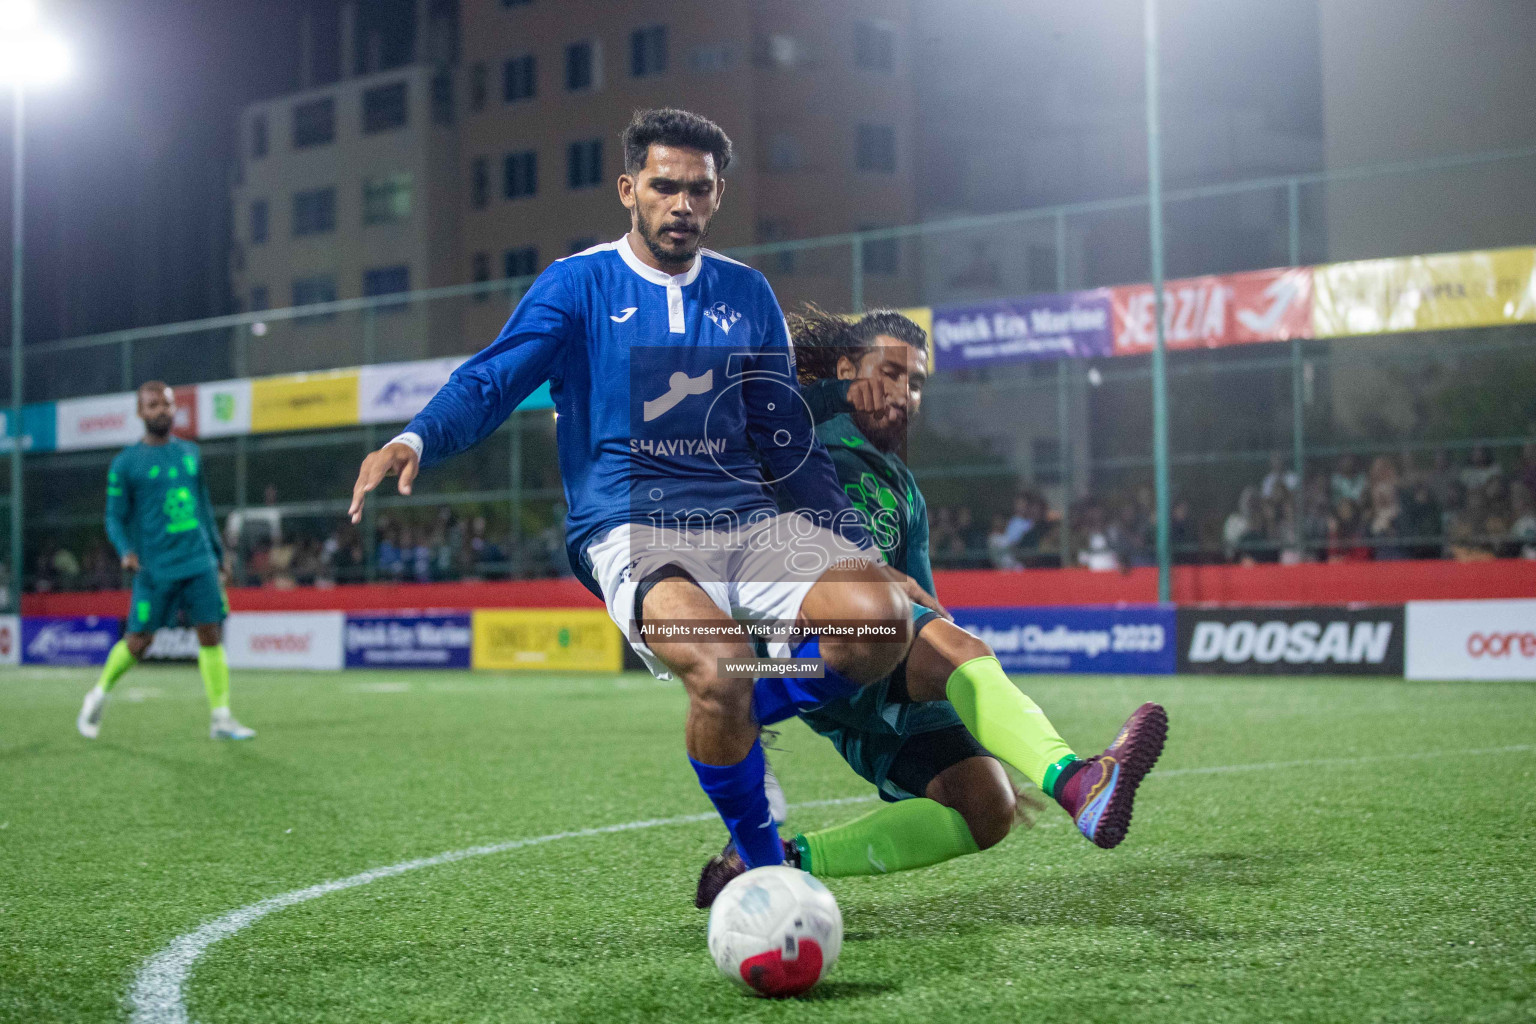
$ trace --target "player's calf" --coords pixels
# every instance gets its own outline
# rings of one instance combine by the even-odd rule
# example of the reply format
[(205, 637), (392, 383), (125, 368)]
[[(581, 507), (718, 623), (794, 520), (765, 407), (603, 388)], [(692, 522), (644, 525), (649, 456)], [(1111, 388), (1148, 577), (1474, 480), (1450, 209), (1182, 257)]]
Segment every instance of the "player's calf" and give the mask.
[(971, 757), (947, 768), (933, 779), (926, 791), (926, 797), (958, 812), (964, 820), (979, 851), (999, 844), (1009, 833), (1017, 820), (1018, 806), (1016, 791), (999, 761), (991, 757)]

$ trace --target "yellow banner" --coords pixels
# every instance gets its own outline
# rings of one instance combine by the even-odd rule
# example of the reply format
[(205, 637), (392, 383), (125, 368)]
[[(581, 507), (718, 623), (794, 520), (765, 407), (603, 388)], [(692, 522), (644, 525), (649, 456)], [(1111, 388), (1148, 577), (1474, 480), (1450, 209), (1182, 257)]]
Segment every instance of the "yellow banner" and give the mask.
[(357, 367), (329, 372), (258, 378), (252, 382), (251, 405), (251, 430), (256, 433), (352, 425), (358, 423), (359, 372)]
[(476, 669), (517, 670), (554, 670), (616, 672), (622, 669), (622, 636), (605, 611), (596, 609), (504, 609), (473, 611), (472, 667)]
[(911, 307), (898, 310), (898, 312), (910, 319), (925, 331), (928, 340), (927, 345), (928, 363), (930, 374), (933, 370), (934, 366), (933, 312), (932, 307)]
[(1313, 302), (1314, 335), (1319, 338), (1489, 326), (1536, 321), (1536, 248), (1519, 248), (1336, 263), (1314, 267)]

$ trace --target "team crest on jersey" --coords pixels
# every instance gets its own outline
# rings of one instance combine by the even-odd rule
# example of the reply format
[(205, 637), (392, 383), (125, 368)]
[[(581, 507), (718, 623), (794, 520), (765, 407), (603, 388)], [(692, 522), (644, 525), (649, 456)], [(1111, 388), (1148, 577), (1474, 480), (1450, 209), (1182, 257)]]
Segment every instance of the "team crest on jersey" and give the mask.
[(723, 302), (717, 302), (705, 311), (705, 315), (723, 331), (728, 334), (732, 326), (741, 319), (741, 315)]

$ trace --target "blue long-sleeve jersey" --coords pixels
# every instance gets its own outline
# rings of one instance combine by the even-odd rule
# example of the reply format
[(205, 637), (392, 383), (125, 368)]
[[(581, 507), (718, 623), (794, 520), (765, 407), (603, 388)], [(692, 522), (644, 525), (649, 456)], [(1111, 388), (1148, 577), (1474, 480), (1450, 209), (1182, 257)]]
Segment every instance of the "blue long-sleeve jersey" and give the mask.
[(784, 489), (800, 507), (863, 548), (873, 544), (851, 508), (796, 384), (792, 348), (780, 307), (765, 278), (756, 270), (705, 249), (685, 274), (669, 275), (640, 262), (625, 238), (553, 263), (530, 287), (494, 343), (464, 363), (407, 428), (421, 437), (423, 468), (464, 450), (491, 434), (538, 386), (549, 380), (557, 417), (557, 445), (567, 506), (567, 549), (574, 570), (595, 591), (582, 554), (588, 543), (627, 522), (692, 529), (776, 513), (773, 485)]

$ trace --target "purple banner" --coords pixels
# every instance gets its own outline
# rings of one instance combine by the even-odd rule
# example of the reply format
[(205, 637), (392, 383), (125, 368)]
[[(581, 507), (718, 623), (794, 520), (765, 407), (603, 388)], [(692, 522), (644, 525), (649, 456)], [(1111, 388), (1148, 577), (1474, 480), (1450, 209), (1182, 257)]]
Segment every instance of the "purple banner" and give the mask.
[(1102, 357), (1113, 353), (1113, 328), (1109, 289), (1031, 296), (985, 303), (934, 307), (933, 330), (937, 369), (948, 370), (999, 363), (1045, 359)]

